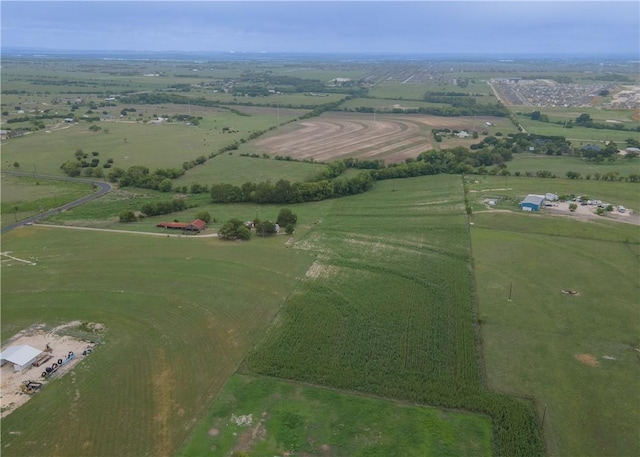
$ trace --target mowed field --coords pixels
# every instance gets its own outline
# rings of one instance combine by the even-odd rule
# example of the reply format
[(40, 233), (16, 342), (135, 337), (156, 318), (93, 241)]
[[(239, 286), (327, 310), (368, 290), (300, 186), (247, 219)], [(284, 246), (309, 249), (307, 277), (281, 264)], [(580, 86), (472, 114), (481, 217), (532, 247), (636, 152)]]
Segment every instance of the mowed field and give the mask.
[(5, 341), (19, 331), (34, 324), (43, 323), (50, 327), (76, 320), (103, 324), (106, 329), (99, 337), (104, 342), (69, 374), (51, 382), (27, 403), (2, 420), (2, 455), (20, 457), (50, 455), (81, 456), (172, 456), (187, 438), (192, 427), (202, 419), (214, 398), (273, 316), (281, 303), (314, 260), (310, 252), (285, 248), (286, 237), (255, 239), (248, 243), (225, 243), (214, 238), (171, 238), (50, 228), (34, 226), (17, 229), (2, 236), (2, 250), (18, 258), (35, 260), (36, 266), (2, 258), (2, 337)]
[[(589, 222), (531, 214), (495, 212), (482, 212), (474, 215), (474, 225), (471, 231), (488, 386), (506, 394), (535, 396), (539, 418), (544, 416), (544, 434), (548, 456), (607, 456), (630, 457), (640, 455), (638, 435), (640, 395), (640, 322), (638, 318), (640, 234), (637, 226), (604, 220)], [(577, 291), (576, 295), (565, 294), (563, 290)]]
[[(18, 229), (3, 236), (3, 249), (18, 258), (36, 259), (36, 267), (15, 261), (3, 261), (2, 331), (6, 338), (37, 322), (52, 326), (75, 320), (104, 324), (98, 348), (64, 377), (53, 381), (26, 404), (2, 421), (3, 455), (23, 457), (28, 455), (153, 456), (173, 455), (186, 442), (186, 455), (221, 455), (215, 450), (246, 448), (246, 426), (236, 426), (239, 433), (234, 436), (227, 425), (232, 418), (253, 413), (263, 427), (255, 437), (256, 451), (310, 448), (327, 455), (384, 455), (381, 451), (406, 450), (405, 455), (491, 455), (491, 423), (487, 416), (428, 409), (321, 389), (304, 388), (255, 377), (248, 389), (243, 382), (231, 381), (219, 401), (212, 403), (287, 297), (296, 296), (301, 283), (316, 284), (327, 272), (318, 259), (336, 248), (316, 227), (327, 227), (333, 240), (344, 216), (368, 201), (364, 208), (393, 205), (409, 198), (407, 209), (423, 205), (444, 210), (444, 226), (449, 227), (449, 212), (454, 211), (453, 220), (462, 221), (458, 177), (444, 177), (431, 180), (417, 179), (370, 194), (294, 207), (300, 218), (296, 244), (288, 249), (287, 237), (257, 238), (245, 243), (226, 243), (214, 238), (175, 238), (80, 231), (36, 226)], [(355, 234), (344, 242), (376, 262), (391, 249), (409, 252), (416, 241), (414, 234), (378, 248), (380, 233), (361, 236)], [(473, 372), (475, 364), (470, 345), (462, 362)], [(389, 321), (392, 329), (407, 316), (403, 311)], [(446, 247), (431, 239), (434, 255)], [(212, 427), (219, 429), (220, 444), (211, 433)], [(240, 210), (244, 205), (232, 205), (224, 211)], [(427, 192), (420, 184), (435, 187)], [(335, 426), (344, 432), (335, 436)], [(402, 342), (401, 333), (392, 338)], [(452, 189), (457, 196), (450, 202)]]
[(260, 138), (254, 144), (255, 151), (272, 155), (288, 156), (301, 160), (312, 158), (317, 161), (326, 161), (351, 157), (361, 159), (381, 159), (388, 163), (401, 162), (408, 158), (416, 158), (420, 153), (432, 148), (432, 129), (446, 128), (459, 130), (470, 129), (475, 122), (480, 127), (485, 121), (498, 122), (503, 120), (490, 117), (462, 117), (452, 118), (423, 115), (380, 115), (353, 113), (326, 113), (318, 117), (293, 124), (275, 134)]

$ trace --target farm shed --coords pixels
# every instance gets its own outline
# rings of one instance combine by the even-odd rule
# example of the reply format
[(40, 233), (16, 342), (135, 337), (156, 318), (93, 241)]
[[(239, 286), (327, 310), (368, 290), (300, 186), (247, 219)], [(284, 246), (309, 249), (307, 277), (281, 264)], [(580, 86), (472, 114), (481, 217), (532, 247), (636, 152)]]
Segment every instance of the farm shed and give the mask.
[(8, 348), (0, 354), (0, 365), (4, 365), (6, 362), (13, 363), (15, 371), (21, 371), (31, 365), (43, 351), (28, 345), (16, 345)]
[(545, 197), (541, 195), (529, 194), (521, 203), (520, 201), (520, 206), (523, 211), (538, 211), (543, 204)]
[(199, 219), (197, 219), (186, 225), (185, 230), (190, 231), (194, 231), (199, 232), (205, 229), (206, 227), (206, 223)]
[(199, 219), (197, 219), (189, 223), (179, 222), (161, 222), (156, 225), (156, 227), (171, 229), (180, 230), (191, 232), (200, 232), (206, 228), (206, 223)]

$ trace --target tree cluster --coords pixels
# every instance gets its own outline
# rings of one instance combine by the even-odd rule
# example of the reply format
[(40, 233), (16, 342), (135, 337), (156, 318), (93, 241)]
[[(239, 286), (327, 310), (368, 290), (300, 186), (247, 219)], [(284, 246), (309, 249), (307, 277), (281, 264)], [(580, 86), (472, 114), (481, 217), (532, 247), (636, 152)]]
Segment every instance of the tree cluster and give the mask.
[(364, 171), (351, 178), (341, 177), (333, 180), (325, 179), (313, 181), (291, 183), (286, 180), (279, 180), (274, 184), (269, 181), (257, 183), (248, 182), (240, 186), (224, 183), (210, 185), (210, 191), (212, 202), (219, 203), (254, 202), (259, 203), (299, 203), (313, 201), (318, 201), (338, 196), (351, 195), (364, 192), (370, 189), (373, 183), (373, 179), (369, 173)]
[(218, 237), (224, 240), (246, 240), (250, 239), (251, 235), (250, 229), (243, 224), (243, 222), (236, 218), (234, 218), (226, 222), (220, 229), (218, 233)]
[(177, 178), (183, 175), (185, 171), (183, 168), (175, 168), (157, 169), (152, 172), (147, 167), (138, 165), (130, 167), (126, 170), (116, 167), (108, 175), (109, 182), (117, 183), (121, 187), (135, 187), (159, 190), (165, 192), (170, 192), (172, 189), (172, 180)]
[(174, 199), (167, 201), (162, 201), (147, 203), (142, 206), (140, 211), (147, 216), (153, 216), (167, 214), (184, 210), (188, 207), (184, 199)]

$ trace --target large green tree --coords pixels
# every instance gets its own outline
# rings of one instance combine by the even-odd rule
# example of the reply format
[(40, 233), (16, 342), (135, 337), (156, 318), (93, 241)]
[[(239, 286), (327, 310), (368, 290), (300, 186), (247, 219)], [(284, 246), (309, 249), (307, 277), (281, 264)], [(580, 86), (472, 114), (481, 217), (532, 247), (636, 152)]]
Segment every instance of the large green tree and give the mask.
[(277, 224), (282, 227), (285, 227), (289, 225), (295, 225), (297, 222), (297, 215), (293, 213), (290, 209), (286, 208), (282, 208), (279, 212), (276, 221)]

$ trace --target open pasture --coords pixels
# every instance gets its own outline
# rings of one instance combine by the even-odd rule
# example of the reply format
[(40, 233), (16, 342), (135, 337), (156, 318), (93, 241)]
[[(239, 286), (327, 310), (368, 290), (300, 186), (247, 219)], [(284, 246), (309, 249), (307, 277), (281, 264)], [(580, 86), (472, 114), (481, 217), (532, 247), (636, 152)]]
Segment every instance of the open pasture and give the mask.
[(246, 182), (260, 182), (267, 181), (276, 182), (281, 179), (287, 180), (291, 182), (304, 181), (322, 172), (326, 167), (320, 164), (281, 160), (276, 160), (272, 157), (262, 158), (248, 157), (238, 155), (249, 148), (240, 147), (238, 151), (217, 156), (200, 166), (192, 168), (183, 176), (174, 181), (174, 186), (187, 185), (194, 182), (209, 185), (213, 183), (225, 183), (240, 185)]
[[(640, 392), (638, 356), (640, 327), (637, 316), (640, 236), (636, 226), (611, 222), (588, 222), (530, 214), (485, 212), (474, 214), (474, 225), (471, 230), (488, 387), (510, 394), (535, 396), (539, 416), (545, 415), (544, 435), (549, 456), (634, 456), (640, 453), (638, 435)], [(576, 292), (573, 296), (562, 290)]]
[(622, 145), (627, 138), (633, 138), (638, 136), (637, 132), (608, 129), (599, 129), (576, 126), (572, 128), (567, 128), (562, 124), (558, 124), (533, 120), (529, 116), (519, 115), (515, 115), (516, 119), (524, 128), (529, 133), (542, 135), (559, 136), (564, 136), (575, 145), (595, 143), (602, 143), (606, 141), (614, 141)]
[(471, 128), (475, 121), (480, 126), (486, 121), (496, 122), (496, 118), (490, 117), (468, 117), (450, 118), (422, 115), (378, 115), (368, 114), (340, 113), (329, 113), (316, 118), (305, 120), (291, 125), (275, 134), (263, 137), (255, 141), (253, 146), (257, 151), (273, 155), (290, 156), (295, 159), (313, 159), (317, 161), (327, 161), (350, 157), (361, 159), (380, 159), (390, 163), (403, 161), (408, 158), (415, 158), (422, 152), (432, 148), (432, 129), (445, 128), (462, 130)]
[[(134, 165), (142, 165), (151, 168), (181, 167), (183, 162), (188, 162), (202, 155), (207, 157), (221, 148), (247, 137), (255, 130), (264, 130), (294, 117), (291, 113), (277, 114), (276, 108), (244, 116), (214, 108), (193, 110), (193, 115), (201, 115), (203, 119), (198, 126), (190, 126), (182, 122), (154, 124), (150, 122), (144, 123), (135, 119), (104, 121), (93, 124), (80, 123), (30, 134), (23, 137), (2, 141), (2, 170), (8, 170), (16, 160), (24, 170), (53, 175), (62, 175), (61, 164), (74, 158), (74, 153), (80, 148), (91, 158), (93, 150), (99, 152), (100, 168), (109, 159), (113, 159), (113, 167), (127, 168)], [(160, 107), (140, 105), (148, 115), (163, 114)], [(188, 106), (176, 105), (168, 107), (170, 112), (184, 114), (189, 110)], [(101, 130), (94, 132), (88, 129), (92, 125), (100, 126)], [(104, 168), (105, 174), (110, 170)]]
[(403, 404), (325, 389), (275, 380), (270, 378), (234, 375), (225, 387), (208, 416), (196, 430), (192, 441), (180, 451), (179, 456), (231, 455), (233, 451), (266, 456), (287, 455), (324, 455), (340, 457), (403, 455), (407, 457), (440, 456), (492, 456), (490, 422), (488, 417)]
[(44, 210), (45, 211), (80, 198), (91, 193), (92, 189), (90, 184), (61, 181), (55, 181), (14, 176), (4, 174), (0, 175), (1, 191), (0, 195), (1, 201), (2, 227), (14, 222), (34, 215)]
[(560, 195), (567, 195), (586, 196), (590, 199), (595, 199), (615, 205), (622, 205), (640, 213), (640, 199), (638, 195), (638, 183), (600, 181), (583, 179), (577, 180), (563, 179), (518, 177), (480, 176), (467, 176), (467, 187), (469, 191), (469, 199), (478, 200), (488, 197), (508, 199), (517, 204), (529, 194), (544, 194), (548, 192)]
[(101, 345), (68, 375), (47, 385), (28, 402), (2, 421), (2, 456), (54, 455), (129, 456), (173, 456), (188, 437), (193, 426), (204, 417), (213, 399), (274, 315), (280, 304), (312, 262), (310, 253), (285, 248), (283, 237), (240, 243), (225, 243), (214, 238), (174, 238), (93, 232), (33, 226), (15, 230), (2, 236), (3, 249), (20, 258), (38, 258), (36, 266), (14, 262), (11, 266), (3, 266), (2, 303), (2, 334), (4, 339), (35, 323), (44, 323), (51, 327), (74, 320), (104, 323)]
[(524, 173), (529, 172), (535, 173), (541, 170), (546, 170), (551, 172), (561, 178), (565, 178), (568, 171), (579, 172), (582, 178), (589, 177), (595, 181), (596, 174), (603, 176), (610, 172), (616, 173), (620, 176), (627, 176), (631, 174), (640, 174), (640, 159), (629, 159), (617, 157), (615, 162), (611, 163), (607, 162), (597, 163), (594, 161), (589, 161), (577, 156), (550, 156), (538, 154), (523, 153), (519, 154), (514, 154), (512, 160), (506, 163), (508, 169), (512, 175), (516, 172)]

